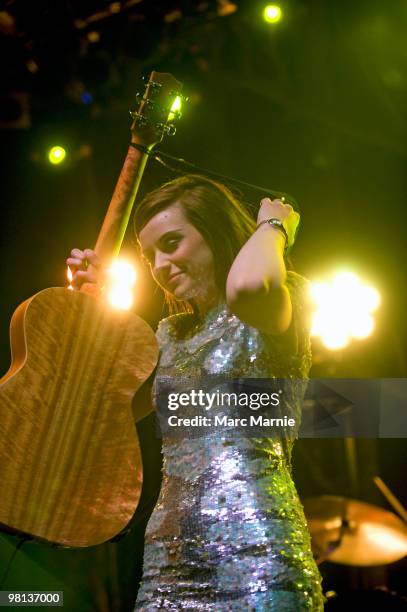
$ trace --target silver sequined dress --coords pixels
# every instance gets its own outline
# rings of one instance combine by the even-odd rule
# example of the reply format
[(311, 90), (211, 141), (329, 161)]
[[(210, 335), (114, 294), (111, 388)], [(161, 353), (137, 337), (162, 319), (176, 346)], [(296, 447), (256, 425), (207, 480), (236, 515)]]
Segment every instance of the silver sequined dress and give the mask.
[[(323, 611), (323, 601), (320, 574), (313, 558), (304, 513), (291, 475), (291, 452), (293, 440), (228, 435), (223, 427), (197, 438), (163, 438), (163, 481), (159, 497), (146, 529), (142, 580), (136, 602), (136, 610), (187, 610), (295, 612), (304, 610)], [(304, 386), (297, 381), (307, 377), (311, 363), (310, 345), (305, 292), (306, 280), (290, 270), (287, 279), (293, 305), (293, 320), (288, 332), (280, 336), (269, 336), (243, 323), (222, 304), (209, 311), (202, 324), (186, 333), (180, 333), (190, 314), (178, 314), (161, 321), (157, 333), (161, 354), (154, 385), (153, 397), (170, 379), (176, 391), (178, 379), (183, 381), (180, 391), (185, 391), (185, 378), (217, 374), (232, 378), (293, 378), (292, 397), (283, 409), (299, 420)]]

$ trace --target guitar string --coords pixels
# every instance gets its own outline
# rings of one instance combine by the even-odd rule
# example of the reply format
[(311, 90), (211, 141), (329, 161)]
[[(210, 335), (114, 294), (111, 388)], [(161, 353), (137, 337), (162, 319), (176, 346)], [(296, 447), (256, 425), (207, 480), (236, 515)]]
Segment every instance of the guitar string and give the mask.
[(158, 150), (150, 150), (142, 145), (139, 145), (135, 143), (130, 143), (130, 146), (148, 155), (175, 173), (180, 171), (164, 161), (166, 159), (179, 164), (185, 168), (193, 170), (219, 179), (228, 182), (263, 193), (269, 197), (272, 197), (278, 199), (284, 198), (285, 201), (291, 204), (296, 211), (301, 212), (298, 203), (294, 197), (287, 193), (273, 190), (243, 181), (230, 176), (221, 174), (209, 169), (203, 168), (185, 160), (171, 155)]

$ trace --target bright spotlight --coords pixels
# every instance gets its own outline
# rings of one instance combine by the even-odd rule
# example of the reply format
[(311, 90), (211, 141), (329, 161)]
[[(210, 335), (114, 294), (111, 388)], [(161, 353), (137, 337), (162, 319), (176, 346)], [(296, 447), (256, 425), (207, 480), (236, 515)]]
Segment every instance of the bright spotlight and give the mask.
[(180, 96), (176, 96), (170, 110), (168, 118), (168, 121), (171, 121), (175, 119), (180, 116), (182, 101)]
[(282, 16), (282, 12), (281, 7), (275, 4), (270, 4), (265, 7), (263, 11), (263, 19), (268, 23), (276, 23), (281, 20)]
[(48, 154), (48, 158), (50, 163), (55, 165), (59, 164), (64, 161), (64, 160), (66, 156), (66, 152), (64, 148), (60, 146), (54, 146), (49, 150)]
[(374, 326), (373, 312), (379, 307), (380, 299), (379, 293), (373, 288), (362, 284), (359, 278), (352, 272), (340, 271), (328, 283), (311, 283), (311, 297), (316, 307), (312, 324), (311, 335), (320, 337), (324, 345), (332, 351), (346, 347), (352, 339), (362, 339), (367, 337), (373, 332)]
[(129, 310), (133, 303), (133, 296), (131, 291), (127, 289), (118, 287), (112, 288), (109, 294), (109, 301), (112, 306), (117, 309), (122, 310)]
[(136, 281), (136, 272), (134, 267), (128, 262), (123, 260), (117, 259), (113, 263), (108, 271), (108, 289), (107, 294), (110, 304), (115, 308), (125, 310), (130, 309), (133, 303), (133, 291), (132, 289)]

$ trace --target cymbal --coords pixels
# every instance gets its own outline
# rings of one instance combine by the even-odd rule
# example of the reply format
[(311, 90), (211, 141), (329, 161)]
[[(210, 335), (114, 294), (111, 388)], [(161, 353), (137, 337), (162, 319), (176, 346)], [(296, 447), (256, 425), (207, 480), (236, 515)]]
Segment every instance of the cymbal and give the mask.
[(376, 506), (356, 500), (338, 496), (324, 495), (303, 500), (304, 509), (312, 539), (312, 548), (318, 562), (327, 559), (331, 562), (355, 566), (365, 566), (382, 565), (394, 562), (407, 555), (407, 526), (393, 513)]

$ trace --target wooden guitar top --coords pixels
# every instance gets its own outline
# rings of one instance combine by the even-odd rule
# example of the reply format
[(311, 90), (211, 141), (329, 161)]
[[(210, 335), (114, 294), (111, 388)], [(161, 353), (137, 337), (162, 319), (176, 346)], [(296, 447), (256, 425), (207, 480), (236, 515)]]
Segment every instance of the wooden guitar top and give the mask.
[(142, 464), (131, 404), (135, 392), (154, 370), (158, 357), (158, 348), (154, 333), (147, 323), (133, 313), (114, 310), (86, 293), (70, 291), (64, 288), (50, 288), (40, 292), (19, 306), (11, 322), (12, 365), (1, 381), (0, 408), (0, 489), (6, 493), (0, 501), (0, 523), (7, 529), (60, 545), (81, 547), (99, 544), (113, 537), (128, 524), (137, 506), (142, 487)]

